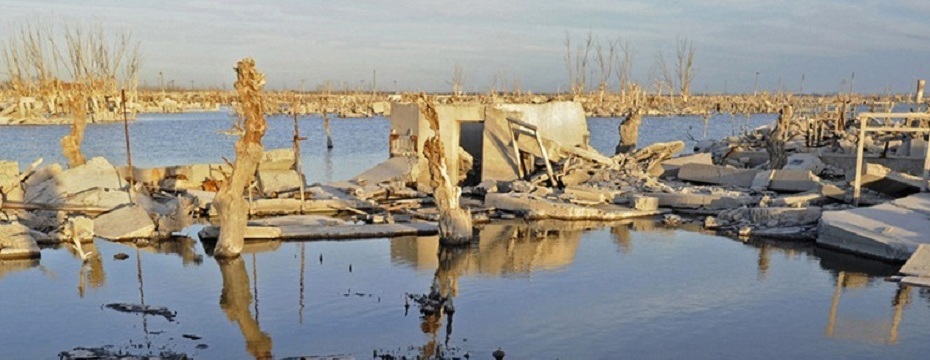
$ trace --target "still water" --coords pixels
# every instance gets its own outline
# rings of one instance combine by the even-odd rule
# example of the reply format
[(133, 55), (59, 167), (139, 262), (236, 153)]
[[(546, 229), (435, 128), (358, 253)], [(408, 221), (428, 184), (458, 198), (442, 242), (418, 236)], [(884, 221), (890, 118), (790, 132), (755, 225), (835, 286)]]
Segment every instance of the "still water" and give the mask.
[[(901, 291), (882, 277), (895, 273), (898, 267), (819, 249), (808, 244), (736, 241), (702, 233), (697, 229), (671, 230), (648, 220), (618, 223), (508, 222), (483, 225), (479, 242), (470, 248), (440, 254), (436, 237), (293, 243), (269, 242), (249, 244), (240, 260), (220, 263), (210, 256), (209, 245), (195, 240), (141, 247), (98, 240), (92, 250), (102, 256), (84, 264), (67, 248), (43, 250), (39, 262), (0, 262), (0, 359), (54, 359), (61, 350), (108, 345), (137, 355), (173, 351), (209, 359), (349, 354), (364, 360), (375, 352), (401, 355), (434, 354), (437, 346), (460, 356), (489, 360), (491, 352), (501, 347), (510, 359), (725, 358), (921, 358), (930, 348), (930, 292), (914, 288)], [(233, 120), (223, 113), (147, 115), (131, 125), (134, 165), (146, 167), (211, 161), (232, 156), (232, 139), (216, 131), (229, 128)], [(299, 126), (309, 139), (303, 145), (304, 165), (310, 182), (346, 179), (386, 158), (388, 123), (385, 119), (333, 120), (332, 129), (336, 147), (327, 153), (320, 118), (305, 118)], [(57, 142), (67, 127), (0, 127), (0, 155), (27, 164), (37, 157), (61, 163)], [(701, 118), (645, 118), (641, 142), (688, 140), (703, 137)], [(115, 164), (125, 164), (121, 124), (89, 126), (84, 148), (88, 156), (104, 155)], [(405, 312), (405, 293), (426, 293), (434, 281), (454, 296), (454, 317), (420, 318), (415, 305)], [(610, 153), (616, 143), (618, 119), (590, 119), (593, 146)], [(119, 302), (165, 306), (178, 313), (172, 322), (160, 316), (119, 313), (103, 306)], [(265, 148), (290, 146), (292, 123), (288, 118), (271, 118)], [(729, 135), (738, 122), (724, 115), (710, 120), (708, 138)], [(771, 120), (774, 116), (751, 117), (751, 128)], [(130, 255), (126, 260), (113, 259), (118, 252)]]

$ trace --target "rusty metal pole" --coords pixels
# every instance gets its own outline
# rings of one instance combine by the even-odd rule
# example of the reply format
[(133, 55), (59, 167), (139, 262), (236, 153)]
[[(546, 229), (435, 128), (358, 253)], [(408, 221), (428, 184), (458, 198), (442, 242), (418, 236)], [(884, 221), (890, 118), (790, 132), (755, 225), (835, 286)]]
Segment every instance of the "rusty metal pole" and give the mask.
[(121, 95), (124, 125), (125, 142), (127, 158), (128, 171), (129, 191), (128, 190), (130, 204), (133, 202), (133, 195), (132, 197), (134, 178), (134, 172), (132, 164), (132, 160), (130, 143), (130, 139), (128, 121), (128, 109), (126, 101), (126, 96), (125, 89), (121, 89)]

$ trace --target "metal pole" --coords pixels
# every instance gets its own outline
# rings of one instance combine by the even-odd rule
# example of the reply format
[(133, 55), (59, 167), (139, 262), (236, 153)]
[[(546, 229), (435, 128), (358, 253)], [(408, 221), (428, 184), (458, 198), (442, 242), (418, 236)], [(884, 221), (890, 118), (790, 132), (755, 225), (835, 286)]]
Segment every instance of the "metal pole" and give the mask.
[(130, 143), (130, 139), (128, 123), (128, 112), (125, 89), (121, 89), (121, 94), (124, 125), (125, 142), (127, 158), (129, 187), (129, 191), (128, 191), (130, 203), (133, 203), (133, 198), (132, 194), (133, 190), (134, 178)]

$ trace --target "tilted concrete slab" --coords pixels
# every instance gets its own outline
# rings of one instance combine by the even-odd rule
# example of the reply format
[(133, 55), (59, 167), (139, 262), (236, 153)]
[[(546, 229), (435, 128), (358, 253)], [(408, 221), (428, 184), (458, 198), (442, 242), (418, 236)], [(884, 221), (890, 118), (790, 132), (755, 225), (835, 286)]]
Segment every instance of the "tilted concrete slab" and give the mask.
[(700, 209), (719, 210), (730, 209), (753, 203), (754, 199), (750, 196), (736, 197), (722, 195), (706, 194), (672, 193), (648, 193), (648, 195), (657, 198), (660, 207), (665, 207), (677, 209)]
[(693, 154), (681, 156), (666, 160), (661, 163), (661, 167), (663, 168), (663, 173), (660, 175), (665, 178), (678, 177), (678, 173), (681, 167), (686, 164), (694, 164), (713, 165), (712, 153), (696, 153), (698, 154)]
[(920, 193), (876, 206), (840, 211), (827, 211), (823, 213), (820, 232), (817, 243), (821, 245), (849, 252), (890, 261), (906, 261), (917, 249), (919, 244), (930, 244), (930, 193)]
[(610, 204), (602, 204), (586, 206), (558, 201), (529, 194), (519, 193), (490, 193), (485, 197), (485, 206), (511, 212), (523, 213), (525, 218), (534, 220), (539, 219), (584, 220), (597, 220), (602, 221), (619, 220), (663, 214), (670, 211), (663, 209), (659, 209), (648, 211), (638, 210), (627, 207)]
[(731, 168), (722, 166), (691, 163), (683, 165), (679, 170), (678, 178), (682, 180), (693, 182), (719, 185), (724, 186), (732, 186), (749, 188), (753, 183), (754, 178), (761, 170)]
[(920, 244), (917, 249), (903, 266), (901, 267), (900, 272), (902, 274), (914, 276), (930, 277), (930, 244)]

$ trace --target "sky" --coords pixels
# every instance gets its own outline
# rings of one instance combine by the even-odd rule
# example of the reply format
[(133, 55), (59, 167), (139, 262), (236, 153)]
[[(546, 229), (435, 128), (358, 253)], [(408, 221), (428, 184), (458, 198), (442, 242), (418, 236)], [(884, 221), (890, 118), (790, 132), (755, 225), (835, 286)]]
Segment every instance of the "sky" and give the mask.
[(930, 0), (786, 0), (777, 2), (757, 0), (656, 1), (582, 0), (577, 1), (521, 0), (354, 0), (336, 1), (296, 0), (276, 1), (204, 0), (196, 1), (74, 0), (0, 0), (0, 40), (7, 39), (14, 30), (35, 19), (55, 23), (95, 22), (111, 32), (128, 31), (141, 43), (143, 54), (141, 82), (157, 87), (160, 74), (180, 87), (230, 87), (236, 78), (232, 70), (238, 60), (251, 56), (266, 75), (269, 88), (313, 89), (328, 80), (342, 88), (371, 88), (373, 82), (382, 91), (450, 91), (455, 66), (462, 67), (466, 92), (485, 92), (493, 86), (510, 90), (517, 84), (522, 91), (545, 92), (566, 91), (569, 83), (565, 62), (565, 40), (568, 35), (576, 45), (589, 33), (604, 43), (618, 39), (633, 46), (633, 79), (648, 86), (654, 83), (657, 54), (674, 61), (676, 38), (692, 40), (695, 50), (693, 92), (798, 91), (824, 93), (853, 90), (861, 93), (913, 92), (917, 79), (930, 77)]

